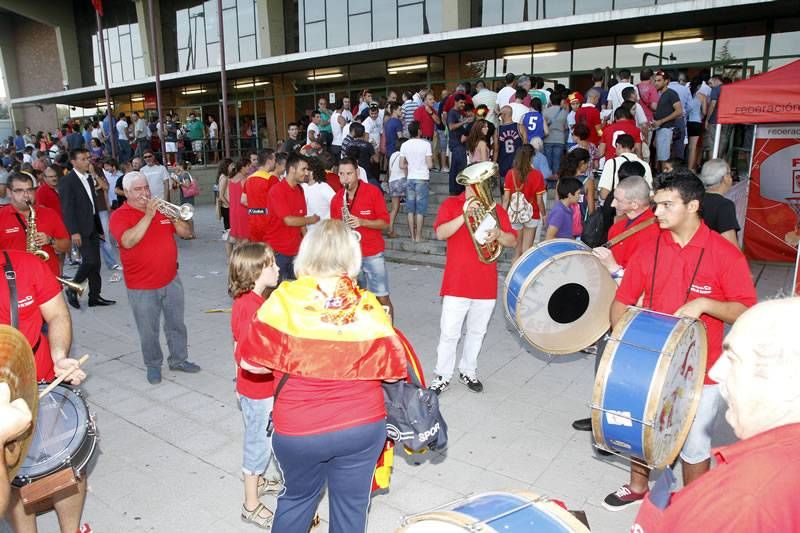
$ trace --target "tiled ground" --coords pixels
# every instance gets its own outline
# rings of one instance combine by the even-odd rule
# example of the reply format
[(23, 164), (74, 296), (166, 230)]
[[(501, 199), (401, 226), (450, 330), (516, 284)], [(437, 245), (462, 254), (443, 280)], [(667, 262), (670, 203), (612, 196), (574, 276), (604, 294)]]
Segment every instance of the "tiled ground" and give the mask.
[[(231, 306), (226, 293), (225, 253), (209, 208), (200, 208), (197, 223), (199, 239), (181, 244), (181, 276), (186, 289), (186, 321), (190, 334), (190, 357), (204, 368), (200, 374), (188, 375), (165, 371), (163, 384), (151, 387), (146, 381), (136, 333), (122, 283), (104, 283), (104, 296), (120, 301), (114, 308), (87, 309), (74, 313), (74, 354), (91, 353), (84, 390), (101, 436), (100, 451), (89, 479), (89, 494), (84, 515), (97, 533), (160, 532), (233, 532), (256, 531), (239, 520), (242, 492), (239, 472), (242, 425), (234, 396), (229, 314), (206, 314), (204, 310)], [(600, 506), (603, 497), (628, 477), (622, 461), (598, 459), (591, 452), (589, 434), (572, 431), (570, 421), (586, 415), (593, 382), (593, 358), (567, 355), (551, 360), (522, 344), (511, 332), (498, 305), (478, 365), (487, 391), (475, 396), (456, 383), (440, 399), (449, 427), (450, 445), (445, 452), (431, 454), (419, 465), (398, 454), (390, 491), (372, 498), (369, 532), (392, 532), (405, 514), (423, 511), (473, 493), (507, 489), (526, 489), (564, 500), (572, 508), (585, 510), (593, 532), (627, 531), (636, 510), (609, 513)], [(442, 271), (432, 267), (389, 264), (397, 323), (414, 345), (429, 375), (434, 365), (440, 309), (438, 290)], [(786, 267), (754, 267), (762, 297), (776, 295), (789, 281)], [(50, 513), (39, 518), (40, 532), (58, 531), (54, 515)], [(720, 419), (717, 441), (726, 442), (733, 438), (728, 427)], [(327, 518), (327, 502), (323, 501), (319, 514)], [(274, 499), (266, 498), (264, 502), (274, 507)], [(317, 531), (328, 531), (325, 521)]]

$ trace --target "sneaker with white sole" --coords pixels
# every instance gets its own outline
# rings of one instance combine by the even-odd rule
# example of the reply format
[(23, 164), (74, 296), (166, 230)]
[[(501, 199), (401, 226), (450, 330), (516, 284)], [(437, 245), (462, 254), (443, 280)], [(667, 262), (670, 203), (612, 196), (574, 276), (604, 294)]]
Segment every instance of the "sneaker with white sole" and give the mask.
[(461, 373), (459, 380), (472, 392), (479, 393), (483, 391), (483, 386), (476, 376), (470, 376), (466, 374)]
[(442, 376), (437, 376), (430, 385), (429, 390), (433, 391), (437, 396), (446, 390), (449, 386), (449, 380), (444, 379)]
[(641, 503), (647, 492), (639, 493), (633, 492), (628, 484), (625, 484), (616, 491), (608, 495), (604, 500), (602, 504), (605, 509), (613, 512), (621, 510), (633, 505)]

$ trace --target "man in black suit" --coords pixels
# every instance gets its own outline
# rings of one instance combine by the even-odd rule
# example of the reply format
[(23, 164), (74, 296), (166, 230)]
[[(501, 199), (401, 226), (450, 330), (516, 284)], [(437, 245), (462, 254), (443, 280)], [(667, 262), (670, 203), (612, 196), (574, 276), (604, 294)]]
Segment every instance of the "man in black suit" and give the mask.
[[(89, 172), (90, 164), (89, 151), (84, 148), (78, 148), (70, 151), (70, 159), (73, 169), (59, 181), (58, 187), (64, 221), (74, 245), (78, 247), (82, 258), (81, 264), (73, 279), (76, 284), (88, 279), (89, 289), (89, 307), (115, 304), (117, 302), (101, 298), (100, 254), (99, 245), (103, 233), (101, 223), (96, 208), (95, 183)], [(72, 307), (80, 309), (77, 293), (71, 289), (66, 289), (67, 299)]]

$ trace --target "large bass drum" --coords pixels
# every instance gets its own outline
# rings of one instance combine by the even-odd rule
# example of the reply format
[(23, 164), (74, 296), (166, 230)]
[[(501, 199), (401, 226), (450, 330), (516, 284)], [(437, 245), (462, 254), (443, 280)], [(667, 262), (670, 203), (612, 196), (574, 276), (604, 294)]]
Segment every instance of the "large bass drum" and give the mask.
[(574, 353), (594, 343), (608, 330), (610, 309), (617, 287), (606, 268), (592, 253), (589, 247), (578, 241), (566, 239), (552, 239), (533, 247), (523, 254), (512, 266), (505, 280), (504, 303), (506, 316), (514, 325), (521, 336), (534, 347), (544, 352), (557, 355)]
[(705, 328), (700, 320), (679, 317), (631, 307), (614, 329), (604, 351), (595, 381), (592, 403), (592, 429), (598, 446), (605, 449), (640, 460), (652, 468), (662, 468), (672, 463), (680, 452), (697, 410), (705, 376), (707, 343)]

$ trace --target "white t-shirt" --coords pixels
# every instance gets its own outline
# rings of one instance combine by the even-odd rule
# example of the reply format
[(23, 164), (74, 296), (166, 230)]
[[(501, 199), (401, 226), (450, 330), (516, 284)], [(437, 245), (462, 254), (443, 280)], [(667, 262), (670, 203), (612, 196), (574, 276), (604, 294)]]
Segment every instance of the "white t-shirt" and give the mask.
[(368, 117), (363, 121), (363, 125), (369, 137), (369, 142), (373, 144), (377, 148), (380, 143), (380, 136), (382, 129), (382, 121), (379, 115), (374, 121), (372, 117)]
[(633, 87), (637, 92), (637, 98), (638, 96), (638, 90), (634, 85), (629, 82), (620, 82), (609, 89), (607, 100), (612, 105), (611, 110), (611, 118), (613, 121), (613, 113), (624, 101), (622, 95), (622, 91), (628, 87)]
[(119, 141), (120, 140), (128, 141), (128, 123), (124, 120), (120, 120), (116, 122), (116, 127)]
[(330, 218), (330, 203), (335, 194), (334, 190), (326, 183), (301, 183), (304, 191), (308, 215), (318, 215), (322, 221)]
[(147, 179), (150, 190), (151, 197), (164, 198), (164, 183), (169, 180), (169, 174), (167, 170), (163, 165), (156, 164), (154, 165), (146, 165), (141, 168), (140, 171)]
[(341, 146), (343, 138), (342, 131), (342, 127), (339, 123), (338, 119), (340, 116), (344, 118), (344, 114), (339, 112), (340, 111), (335, 111), (331, 116), (330, 122), (332, 131), (332, 145), (337, 146)]
[(407, 141), (400, 147), (400, 153), (407, 163), (407, 179), (429, 180), (430, 176), (430, 171), (428, 167), (426, 157), (432, 156), (431, 143), (425, 139), (415, 138)]
[(519, 123), (523, 116), (530, 111), (530, 108), (520, 103), (515, 102), (508, 105), (512, 108), (512, 122)]
[(366, 170), (363, 167), (359, 166), (358, 168), (359, 176), (359, 180), (368, 183), (368, 179)]
[(218, 124), (214, 121), (212, 121), (209, 126), (208, 128), (209, 136), (210, 139), (216, 139), (218, 135)]
[(105, 135), (102, 129), (103, 128), (98, 127), (93, 129), (92, 128), (91, 135), (92, 138), (96, 138), (102, 142), (104, 142), (105, 138)]
[(476, 108), (480, 105), (487, 105), (489, 112), (486, 119), (490, 121), (496, 126), (498, 125), (498, 120), (495, 111), (495, 106), (498, 101), (498, 94), (485, 88), (473, 96), (473, 103)]
[[(320, 129), (318, 125), (313, 123), (309, 123), (307, 130), (307, 139), (308, 143), (315, 142), (319, 142)], [(312, 132), (314, 132), (313, 139), (312, 138)]]
[(509, 86), (505, 86), (497, 93), (497, 97), (496, 101), (498, 106), (501, 108), (504, 106), (509, 104), (517, 89)]
[(389, 167), (390, 171), (389, 176), (389, 182), (393, 182), (402, 179), (406, 177), (406, 173), (400, 166), (400, 151), (395, 151), (391, 156), (389, 162)]
[(643, 177), (652, 190), (653, 181), (652, 172), (649, 165), (644, 161), (640, 159), (633, 153), (627, 153), (617, 156), (611, 161), (606, 161), (598, 185), (598, 189), (603, 188), (610, 191), (615, 184), (618, 183), (618, 179), (614, 175), (614, 161), (616, 161), (616, 166), (617, 172), (622, 164), (628, 161), (637, 162), (643, 165), (645, 169), (645, 174)]

